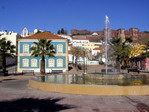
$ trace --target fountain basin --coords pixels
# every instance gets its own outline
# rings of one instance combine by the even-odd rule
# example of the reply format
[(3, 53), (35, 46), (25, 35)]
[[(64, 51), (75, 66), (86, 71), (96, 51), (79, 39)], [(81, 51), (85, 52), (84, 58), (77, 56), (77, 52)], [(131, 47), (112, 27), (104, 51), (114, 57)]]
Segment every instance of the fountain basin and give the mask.
[(44, 82), (43, 82), (35, 80), (29, 80), (29, 86), (36, 89), (46, 91), (52, 92), (65, 93), (72, 94), (89, 95), (106, 95), (104, 96), (109, 95), (149, 95), (149, 85), (140, 85), (130, 86), (108, 85), (103, 85), (87, 84), (74, 84), (62, 83), (46, 82), (48, 81)]

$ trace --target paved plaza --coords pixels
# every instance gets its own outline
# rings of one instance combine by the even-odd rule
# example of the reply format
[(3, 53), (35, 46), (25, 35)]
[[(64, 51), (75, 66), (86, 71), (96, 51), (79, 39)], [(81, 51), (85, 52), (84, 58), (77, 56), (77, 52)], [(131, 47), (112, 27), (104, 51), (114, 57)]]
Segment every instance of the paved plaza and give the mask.
[(29, 87), (28, 86), (28, 81), (32, 76), (27, 75), (25, 76), (12, 76), (4, 77), (0, 76), (0, 112), (59, 112), (109, 112), (149, 112), (149, 96), (98, 96), (78, 95), (65, 94), (59, 93), (55, 93), (36, 90)]

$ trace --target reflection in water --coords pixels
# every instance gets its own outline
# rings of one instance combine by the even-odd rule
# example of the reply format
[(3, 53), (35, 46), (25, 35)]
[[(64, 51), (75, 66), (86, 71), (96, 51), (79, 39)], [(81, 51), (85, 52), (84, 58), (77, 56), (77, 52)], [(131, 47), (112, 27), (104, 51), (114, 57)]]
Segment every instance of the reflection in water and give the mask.
[(75, 75), (77, 74), (71, 74), (67, 75), (63, 74), (63, 75), (54, 74), (52, 75), (43, 76), (39, 76), (35, 79), (42, 82), (42, 77), (45, 77), (45, 82), (53, 83), (66, 84), (86, 84), (91, 85), (89, 84), (93, 85), (91, 84), (100, 85), (120, 85), (124, 86), (131, 85), (149, 85), (149, 82), (147, 81), (145, 76), (141, 76), (135, 75), (137, 76), (123, 75), (100, 75), (95, 74), (83, 76), (81, 74)]

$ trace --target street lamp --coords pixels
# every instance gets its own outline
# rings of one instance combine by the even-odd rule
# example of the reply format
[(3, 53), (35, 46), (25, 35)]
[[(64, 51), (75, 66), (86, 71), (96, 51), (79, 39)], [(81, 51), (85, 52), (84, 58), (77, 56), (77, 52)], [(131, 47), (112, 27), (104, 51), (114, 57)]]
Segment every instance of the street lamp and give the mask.
[(84, 47), (83, 49), (84, 61), (84, 74), (86, 74), (86, 68), (87, 70), (86, 66), (87, 68), (86, 63), (86, 55), (85, 51), (86, 51)]

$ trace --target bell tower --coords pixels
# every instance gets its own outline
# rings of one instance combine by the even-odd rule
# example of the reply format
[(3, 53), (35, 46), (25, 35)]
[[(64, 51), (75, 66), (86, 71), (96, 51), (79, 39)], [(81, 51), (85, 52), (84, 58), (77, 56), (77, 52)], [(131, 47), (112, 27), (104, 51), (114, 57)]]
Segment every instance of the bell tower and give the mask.
[(29, 33), (27, 28), (25, 27), (22, 31), (22, 32), (21, 36), (24, 37), (29, 36)]

